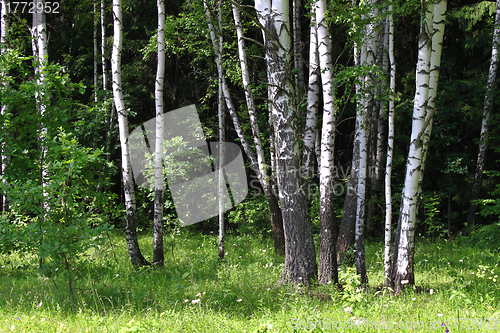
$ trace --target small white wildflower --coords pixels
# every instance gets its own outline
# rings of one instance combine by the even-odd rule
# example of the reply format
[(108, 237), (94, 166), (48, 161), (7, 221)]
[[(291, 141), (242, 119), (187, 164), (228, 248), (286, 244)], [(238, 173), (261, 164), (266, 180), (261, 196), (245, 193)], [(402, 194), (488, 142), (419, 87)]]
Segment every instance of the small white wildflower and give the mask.
[(11, 328), (11, 330), (15, 330), (15, 325), (12, 325)]
[(40, 322), (44, 322), (45, 320), (45, 318), (42, 318)]
[(42, 306), (43, 302), (44, 301), (40, 301), (40, 303), (35, 307), (40, 308)]
[(346, 312), (352, 313), (352, 307), (349, 306), (349, 307), (344, 308), (343, 311)]
[(428, 260), (426, 259), (423, 261), (428, 262)]
[(203, 292), (202, 295), (205, 295), (206, 293), (207, 292)]
[(402, 279), (401, 284), (405, 285), (403, 284), (408, 284), (409, 282), (409, 280), (403, 280)]
[(437, 314), (438, 317), (442, 317), (444, 315), (442, 314)]
[(5, 268), (5, 265), (2, 265), (1, 268)]
[(186, 299), (182, 302), (185, 303), (190, 302), (188, 301), (190, 300)]
[(263, 250), (263, 252), (266, 252), (266, 250)]
[(476, 274), (473, 272), (471, 272), (471, 274)]
[(213, 231), (209, 232), (212, 234), (213, 234)]
[(269, 291), (272, 289), (270, 288), (265, 289), (268, 291)]
[(460, 258), (459, 262), (463, 263), (463, 260), (461, 259)]
[(242, 302), (242, 299), (238, 299), (237, 302)]
[(237, 257), (240, 259), (243, 257), (241, 256)]
[(119, 277), (119, 274), (116, 274), (115, 277)]
[(417, 299), (415, 297), (411, 299), (414, 301)]
[(253, 251), (254, 254), (256, 251)]
[(225, 252), (225, 255), (228, 255), (228, 252)]
[(192, 304), (196, 304), (201, 302), (201, 299), (196, 299), (191, 301)]
[(59, 268), (56, 268), (55, 271), (58, 271)]
[(429, 292), (431, 295), (435, 292), (434, 291), (433, 289), (430, 289)]
[(274, 266), (273, 265), (273, 263), (270, 263), (270, 267)]

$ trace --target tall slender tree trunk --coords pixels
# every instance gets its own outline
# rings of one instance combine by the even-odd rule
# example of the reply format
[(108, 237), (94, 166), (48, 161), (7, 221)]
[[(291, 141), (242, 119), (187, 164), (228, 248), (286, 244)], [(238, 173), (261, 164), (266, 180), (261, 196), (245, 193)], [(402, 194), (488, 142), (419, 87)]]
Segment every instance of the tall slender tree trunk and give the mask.
[(136, 268), (149, 264), (142, 255), (138, 242), (136, 226), (136, 205), (134, 185), (131, 169), (129, 146), (127, 141), (128, 135), (128, 124), (127, 113), (123, 96), (122, 80), (121, 75), (121, 55), (123, 39), (122, 22), (122, 4), (121, 0), (113, 0), (114, 41), (112, 55), (113, 91), (114, 101), (118, 116), (118, 121), (120, 136), (122, 163), (122, 177), (125, 200), (126, 214), (126, 220), (125, 233), (129, 257), (133, 266)]
[(164, 192), (163, 157), (164, 121), (163, 116), (164, 111), (163, 100), (164, 77), (165, 69), (165, 11), (164, 0), (157, 0), (158, 14), (158, 36), (157, 38), (158, 60), (155, 89), (156, 118), (155, 159), (154, 213), (153, 224), (153, 265), (158, 266), (164, 266), (163, 229), (163, 212), (164, 202), (163, 198)]
[(485, 161), (488, 144), (487, 139), (489, 128), (488, 124), (493, 103), (493, 99), (498, 65), (498, 48), (500, 41), (500, 1), (497, 0), (497, 4), (495, 20), (495, 26), (493, 34), (492, 53), (484, 101), (483, 114), (479, 144), (479, 148), (473, 184), (469, 209), (467, 217), (467, 222), (468, 226), (474, 226), (475, 218), (478, 208), (476, 202), (480, 197), (480, 192)]
[[(32, 42), (33, 54), (36, 62), (35, 73), (37, 77), (37, 83), (38, 89), (35, 93), (36, 104), (40, 117), (39, 129), (40, 155), (40, 171), (41, 184), (43, 188), (43, 203), (44, 209), (47, 213), (49, 209), (48, 200), (48, 194), (45, 189), (47, 185), (48, 178), (47, 171), (45, 167), (45, 157), (47, 153), (47, 137), (48, 133), (46, 121), (46, 111), (47, 103), (43, 89), (46, 82), (46, 76), (45, 68), (48, 62), (47, 34), (46, 29), (46, 15), (42, 10), (39, 14), (37, 10), (33, 10), (32, 35), (33, 37)], [(45, 0), (37, 0), (37, 7), (39, 3), (45, 6)]]
[[(9, 23), (9, 15), (7, 7), (9, 0), (1, 0), (1, 24), (0, 51), (3, 55), (7, 48), (8, 39)], [(4, 176), (8, 165), (9, 160), (9, 156), (5, 155), (5, 144), (2, 142), (0, 147), (1, 151), (0, 155), (1, 161), (1, 175)], [(9, 210), (7, 194), (3, 193), (0, 199), (1, 201), (1, 210), (4, 212)], [(2, 116), (7, 112), (8, 105), (2, 103), (0, 107), (0, 112)], [(4, 79), (3, 84), (5, 90), (8, 86), (8, 81)], [(4, 186), (8, 185), (7, 180), (4, 178), (2, 179)], [(4, 72), (0, 74), (4, 77), (8, 74)]]
[[(351, 165), (350, 176), (347, 186), (347, 191), (344, 203), (342, 216), (340, 224), (337, 242), (337, 258), (338, 264), (343, 263), (346, 258), (346, 254), (355, 244), (355, 232), (357, 205), (357, 192), (358, 184), (359, 162), (359, 144), (358, 140), (359, 134), (359, 118), (356, 114), (355, 128), (354, 133), (353, 152)], [(355, 41), (353, 51), (354, 65), (359, 67), (360, 61), (359, 47)], [(355, 85), (355, 90), (356, 96), (359, 96), (360, 90), (360, 86), (357, 82)], [(358, 0), (352, 0), (351, 3), (352, 7), (358, 6)], [(354, 30), (356, 30), (357, 26), (354, 26)]]
[[(355, 244), (355, 229), (357, 205), (357, 190), (359, 166), (359, 145), (355, 139), (353, 147), (353, 153), (349, 180), (347, 184), (347, 190), (343, 208), (343, 212), (340, 223), (337, 241), (337, 260), (338, 264), (342, 264), (346, 259), (346, 255), (350, 249), (352, 249)], [(359, 121), (357, 118), (355, 129), (355, 135), (358, 133)]]
[(304, 130), (302, 168), (302, 177), (308, 179), (314, 176), (315, 152), (316, 137), (318, 136), (318, 108), (320, 88), (320, 80), (318, 46), (317, 28), (315, 16), (313, 14), (311, 18), (310, 35), (309, 68), (309, 77), (307, 103), (306, 120), (305, 128)]
[[(367, 73), (364, 77), (360, 93), (358, 93), (358, 114), (359, 120), (357, 140), (359, 147), (359, 166), (357, 196), (357, 204), (355, 234), (356, 254), (356, 264), (358, 276), (360, 275), (362, 284), (368, 284), (365, 261), (364, 233), (365, 215), (366, 186), (368, 159), (368, 142), (370, 126), (369, 116), (374, 104), (374, 94), (373, 73)], [(374, 65), (375, 61), (374, 56), (377, 48), (378, 32), (373, 21), (378, 12), (375, 5), (376, 1), (373, 0), (366, 3), (370, 7), (369, 21), (364, 28), (364, 36), (360, 56), (360, 65), (370, 67)]]
[(295, 85), (299, 94), (305, 90), (305, 80), (303, 54), (303, 49), (302, 32), (300, 20), (301, 16), (301, 0), (292, 0), (293, 8), (293, 31), (294, 67), (297, 73), (295, 79)]
[(237, 33), (240, 64), (242, 72), (242, 80), (245, 91), (245, 95), (252, 131), (256, 154), (258, 169), (254, 170), (256, 172), (267, 199), (270, 210), (270, 218), (273, 230), (274, 240), (274, 246), (275, 252), (284, 255), (284, 243), (283, 224), (281, 212), (276, 196), (272, 188), (272, 179), (269, 175), (269, 167), (266, 167), (264, 151), (260, 136), (260, 131), (257, 119), (254, 99), (250, 83), (250, 76), (248, 70), (247, 58), (243, 36), (243, 33), (239, 11), (235, 3), (233, 3), (232, 8)]
[(106, 56), (106, 33), (105, 18), (106, 14), (105, 7), (105, 0), (101, 0), (100, 3), (100, 14), (101, 12), (100, 19), (101, 41), (101, 52), (102, 72), (102, 76), (103, 90), (107, 92), (109, 86), (108, 81), (109, 81), (108, 74), (108, 68)]
[(219, 78), (218, 82), (219, 86), (218, 97), (218, 107), (219, 129), (219, 142), (218, 179), (218, 201), (219, 223), (219, 237), (218, 252), (220, 260), (224, 258), (224, 240), (225, 236), (224, 219), (224, 210), (225, 204), (224, 199), (225, 181), (224, 172), (225, 150), (224, 146), (225, 136), (225, 120), (223, 92), (223, 87), (225, 82), (223, 82), (224, 71), (222, 65), (223, 40), (222, 31), (222, 0), (219, 0), (218, 7), (218, 27), (219, 39), (218, 48), (219, 46), (218, 54)]
[(394, 32), (393, 9), (392, 2), (389, 8), (388, 24), (389, 30), (388, 35), (389, 43), (388, 48), (390, 68), (390, 88), (389, 97), (388, 120), (388, 130), (387, 153), (385, 177), (385, 201), (386, 205), (385, 222), (385, 231), (384, 235), (385, 240), (384, 251), (384, 265), (385, 285), (390, 287), (391, 283), (390, 269), (391, 267), (391, 247), (392, 225), (392, 190), (391, 186), (392, 166), (394, 142), (394, 115), (395, 93), (396, 82), (395, 78), (396, 72), (396, 67), (394, 53)]
[[(386, 131), (387, 103), (383, 99), (375, 99), (374, 106), (372, 111), (371, 162), (369, 173), (370, 177), (369, 196), (369, 201), (367, 215), (367, 234), (373, 236), (376, 230), (375, 225), (375, 220), (376, 208), (379, 198), (381, 178), (385, 154), (384, 153)], [(385, 78), (387, 75), (389, 67), (388, 58), (388, 27), (385, 21), (376, 29), (380, 29), (379, 40), (377, 50), (376, 64), (381, 68), (381, 75)], [(377, 81), (376, 85), (377, 95), (383, 96), (383, 86), (386, 81), (381, 76)]]
[(321, 150), (320, 187), (320, 260), (319, 283), (321, 284), (333, 282), (338, 285), (337, 255), (336, 250), (337, 230), (335, 222), (333, 182), (332, 175), (334, 168), (334, 149), (336, 112), (335, 97), (335, 88), (333, 85), (333, 65), (331, 53), (331, 39), (326, 22), (326, 17), (327, 5), (325, 0), (317, 0), (314, 5), (317, 28), (318, 48), (319, 60), (323, 93), (323, 116)]
[(306, 195), (301, 190), (303, 183), (300, 173), (297, 116), (293, 84), (291, 53), (289, 6), (287, 1), (256, 0), (255, 6), (260, 22), (265, 29), (264, 36), (267, 69), (269, 82), (270, 102), (272, 106), (272, 117), (274, 126), (276, 151), (276, 163), (279, 195), (282, 211), (285, 240), (285, 265), (281, 280), (297, 284), (302, 283), (307, 286), (317, 277), (317, 266), (311, 225), (306, 200)]
[(424, 146), (424, 135), (427, 112), (427, 106), (429, 99), (429, 80), (431, 65), (432, 40), (433, 30), (432, 26), (433, 18), (434, 4), (422, 1), (422, 21), (419, 40), (419, 48), (416, 72), (416, 91), (415, 95), (410, 146), (406, 166), (405, 182), (403, 187), (399, 220), (394, 250), (394, 260), (391, 274), (393, 290), (397, 293), (408, 285), (413, 286), (415, 282), (414, 271), (415, 228), (417, 216), (417, 211), (421, 190), (419, 184), (421, 177)]
[(98, 64), (98, 60), (97, 62), (98, 55), (97, 48), (98, 50), (97, 39), (97, 22), (96, 5), (94, 1), (93, 3), (93, 69), (94, 97), (94, 101), (97, 105), (98, 98), (97, 93), (97, 88), (98, 82), (97, 84), (98, 68), (97, 70)]

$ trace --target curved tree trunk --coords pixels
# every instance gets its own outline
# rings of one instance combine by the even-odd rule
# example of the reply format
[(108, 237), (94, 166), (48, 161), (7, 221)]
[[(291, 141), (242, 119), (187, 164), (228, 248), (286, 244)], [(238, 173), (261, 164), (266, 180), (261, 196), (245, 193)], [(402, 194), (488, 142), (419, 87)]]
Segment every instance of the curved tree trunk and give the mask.
[(121, 78), (121, 54), (123, 37), (122, 26), (122, 5), (121, 0), (113, 0), (114, 35), (114, 39), (112, 57), (113, 91), (114, 101), (118, 116), (118, 121), (120, 136), (122, 163), (122, 178), (124, 191), (126, 212), (126, 220), (125, 233), (130, 261), (135, 268), (149, 264), (143, 256), (140, 250), (137, 237), (136, 222), (136, 203), (133, 179), (131, 169), (129, 147), (127, 140), (128, 136), (128, 125), (127, 114), (123, 94)]

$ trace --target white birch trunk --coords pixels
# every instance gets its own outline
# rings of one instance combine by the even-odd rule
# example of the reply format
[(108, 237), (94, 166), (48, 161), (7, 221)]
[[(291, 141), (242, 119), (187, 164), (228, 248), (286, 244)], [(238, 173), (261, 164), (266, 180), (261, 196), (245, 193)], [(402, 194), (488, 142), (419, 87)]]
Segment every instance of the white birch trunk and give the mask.
[(334, 221), (335, 215), (333, 204), (334, 198), (332, 173), (334, 169), (334, 149), (336, 112), (335, 99), (335, 88), (333, 85), (333, 65), (331, 53), (331, 39), (326, 22), (326, 15), (327, 5), (325, 0), (317, 0), (314, 5), (317, 28), (317, 33), (319, 61), (323, 94), (323, 117), (321, 147), (320, 192), (320, 260), (319, 283), (322, 284), (333, 282), (338, 285), (338, 278), (336, 245), (337, 233)]
[(269, 168), (265, 163), (265, 156), (260, 136), (261, 136), (256, 114), (254, 99), (250, 83), (250, 76), (248, 71), (247, 58), (243, 33), (238, 7), (233, 2), (232, 9), (236, 28), (238, 49), (240, 62), (240, 66), (242, 71), (242, 81), (245, 91), (245, 95), (252, 131), (258, 166), (258, 173), (259, 181), (263, 189), (270, 207), (270, 217), (273, 230), (275, 250), (275, 253), (284, 254), (284, 240), (281, 211), (278, 204), (276, 196), (273, 191), (269, 175)]
[(318, 135), (318, 108), (320, 88), (320, 82), (318, 48), (317, 26), (314, 14), (311, 18), (310, 37), (309, 68), (309, 77), (307, 103), (306, 120), (304, 132), (302, 177), (307, 178), (313, 177), (314, 173), (314, 163), (316, 138)]
[[(251, 167), (254, 170), (258, 173), (258, 166), (257, 159), (249, 143), (244, 134), (239, 121), (238, 115), (235, 108), (230, 95), (229, 89), (226, 82), (225, 76), (220, 73), (222, 80), (222, 84), (223, 94), (226, 106), (230, 114), (236, 132), (246, 154), (250, 161)], [(222, 65), (221, 60), (219, 57), (219, 47), (217, 42), (216, 33), (212, 23), (212, 16), (208, 7), (206, 0), (204, 0), (203, 3), (205, 10), (211, 40), (213, 48), (215, 55), (216, 64), (218, 69), (222, 69)]]
[[(431, 137), (433, 117), (436, 111), (435, 104), (437, 97), (437, 91), (440, 69), (442, 49), (442, 41), (443, 43), (445, 25), (447, 8), (447, 0), (442, 0), (435, 4), (433, 10), (433, 19), (432, 24), (433, 32), (431, 44), (431, 53), (430, 66), (429, 83), (428, 102), (426, 116), (425, 131), (423, 135), (423, 143), (422, 164), (421, 177), (423, 177), (425, 162), (428, 150), (429, 142)], [(420, 180), (420, 185), (421, 187), (422, 178)]]
[(384, 264), (384, 268), (385, 282), (386, 286), (390, 286), (391, 276), (390, 278), (391, 258), (391, 245), (392, 209), (392, 190), (391, 185), (392, 167), (394, 140), (394, 116), (395, 92), (396, 82), (395, 78), (396, 72), (396, 68), (394, 52), (394, 30), (393, 9), (392, 2), (389, 8), (388, 26), (389, 30), (388, 34), (389, 44), (388, 48), (390, 68), (390, 89), (389, 96), (388, 119), (387, 159), (386, 159), (385, 182), (385, 201), (386, 205), (385, 222)]
[[(0, 51), (2, 55), (7, 47), (8, 38), (9, 22), (9, 15), (7, 5), (9, 2), (9, 0), (1, 0), (1, 35), (0, 39), (1, 47)], [(9, 157), (4, 154), (5, 145), (2, 141), (1, 146), (1, 176), (5, 175), (5, 172), (9, 161)], [(1, 206), (2, 211), (8, 211), (8, 198), (4, 193), (1, 198), (2, 208)], [(0, 107), (0, 112), (3, 116), (7, 111), (9, 105), (3, 104)], [(8, 88), (8, 83), (6, 79), (3, 83), (4, 89)], [(7, 181), (3, 178), (3, 184), (7, 186)], [(8, 74), (4, 72), (0, 74), (5, 77)]]
[(298, 136), (297, 129), (297, 110), (293, 86), (291, 51), (289, 8), (289, 3), (285, 1), (255, 0), (255, 6), (261, 25), (268, 31), (264, 35), (264, 43), (266, 47), (266, 60), (273, 117), (275, 135), (276, 157), (279, 196), (282, 210), (285, 240), (285, 266), (282, 275), (282, 280), (297, 284), (302, 283), (307, 286), (317, 277), (317, 268), (315, 252), (305, 194), (301, 189), (303, 183), (300, 173)]
[[(372, 73), (368, 73), (364, 78), (361, 90), (358, 94), (359, 100), (358, 105), (359, 131), (357, 140), (359, 145), (359, 162), (357, 207), (355, 231), (356, 255), (356, 262), (357, 272), (361, 277), (361, 282), (366, 285), (368, 282), (366, 271), (365, 259), (364, 236), (365, 206), (366, 194), (366, 185), (368, 158), (368, 141), (370, 124), (368, 116), (373, 106), (374, 98), (374, 89)], [(378, 36), (373, 19), (378, 14), (375, 5), (370, 14), (370, 20), (364, 28), (364, 36), (360, 54), (360, 65), (365, 66), (370, 66), (374, 65)], [(375, 1), (368, 1), (369, 6), (374, 5)]]
[(477, 160), (475, 176), (472, 189), (471, 198), (467, 220), (468, 226), (474, 226), (475, 217), (478, 207), (474, 200), (480, 199), (480, 192), (484, 165), (486, 158), (486, 153), (488, 145), (486, 140), (489, 129), (488, 125), (493, 103), (494, 91), (498, 65), (498, 48), (500, 41), (500, 1), (497, 0), (497, 4), (495, 20), (495, 26), (493, 36), (492, 51), (484, 101), (483, 114), (479, 144), (479, 148)]
[(303, 50), (302, 39), (302, 35), (300, 21), (301, 14), (300, 16), (301, 0), (293, 0), (293, 26), (294, 48), (294, 66), (297, 71), (296, 78), (296, 86), (298, 91), (303, 91), (305, 88), (305, 82), (304, 67), (302, 55)]
[(164, 192), (163, 155), (163, 145), (164, 127), (163, 112), (164, 114), (163, 97), (164, 79), (166, 55), (165, 50), (165, 11), (164, 0), (157, 0), (158, 14), (158, 25), (157, 38), (158, 60), (155, 87), (156, 126), (155, 151), (155, 169), (154, 202), (153, 239), (153, 265), (158, 266), (164, 266), (163, 236), (163, 210), (164, 202), (163, 198)]
[(96, 5), (94, 1), (93, 6), (93, 70), (94, 92), (94, 102), (97, 104), (98, 99), (97, 94), (97, 76), (98, 68), (97, 70), (98, 64), (97, 58), (98, 56), (97, 51), (98, 47), (97, 42), (97, 31), (96, 10)]
[(101, 37), (101, 53), (102, 71), (103, 89), (104, 91), (108, 90), (108, 70), (107, 61), (105, 56), (106, 48), (106, 40), (105, 17), (106, 14), (105, 9), (105, 0), (101, 0), (100, 3), (100, 9), (101, 13), (100, 17)]
[(112, 66), (113, 94), (115, 106), (117, 110), (122, 160), (122, 177), (124, 192), (126, 212), (126, 222), (125, 233), (129, 257), (133, 266), (136, 268), (148, 264), (142, 255), (138, 243), (136, 227), (136, 203), (133, 179), (131, 170), (129, 146), (127, 141), (128, 135), (128, 123), (126, 107), (123, 96), (121, 72), (121, 55), (123, 39), (122, 22), (122, 4), (121, 0), (113, 0), (113, 19), (114, 35), (113, 48), (111, 62)]
[(218, 108), (219, 130), (219, 143), (218, 152), (219, 156), (218, 165), (218, 195), (219, 229), (219, 237), (218, 252), (220, 260), (224, 258), (224, 240), (225, 236), (224, 219), (224, 210), (225, 204), (224, 199), (225, 181), (224, 172), (225, 150), (224, 146), (225, 136), (225, 120), (223, 91), (225, 82), (223, 82), (224, 72), (222, 65), (223, 39), (222, 32), (222, 0), (219, 0), (218, 7), (218, 31), (219, 35), (218, 52), (218, 60), (217, 65), (219, 66), (218, 70), (219, 78), (218, 82), (219, 86), (218, 97)]
[(417, 210), (420, 194), (419, 187), (419, 183), (422, 164), (423, 148), (423, 139), (422, 134), (425, 129), (426, 116), (429, 90), (429, 82), (430, 68), (433, 6), (432, 2), (427, 5), (423, 2), (422, 14), (426, 17), (422, 22), (419, 40), (419, 48), (416, 75), (416, 90), (414, 104), (412, 126), (412, 131), (408, 156), (406, 166), (405, 182), (402, 193), (399, 228), (399, 237), (396, 238), (394, 254), (393, 285), (396, 294), (407, 285), (414, 285), (414, 257), (415, 227), (417, 215)]

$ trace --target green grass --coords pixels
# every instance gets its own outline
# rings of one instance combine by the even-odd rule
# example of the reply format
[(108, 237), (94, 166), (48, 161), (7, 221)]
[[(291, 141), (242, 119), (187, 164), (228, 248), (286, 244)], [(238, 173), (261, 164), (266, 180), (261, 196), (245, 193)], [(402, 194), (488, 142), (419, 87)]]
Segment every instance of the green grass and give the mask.
[[(332, 286), (315, 286), (309, 291), (277, 285), (285, 258), (274, 256), (271, 239), (248, 236), (226, 236), (226, 255), (224, 262), (217, 261), (217, 236), (184, 233), (175, 237), (174, 248), (166, 247), (166, 264), (164, 269), (143, 269), (135, 272), (129, 263), (124, 237), (120, 234), (112, 235), (112, 243), (94, 250), (81, 262), (73, 265), (74, 295), (70, 297), (62, 266), (49, 277), (40, 275), (37, 270), (37, 257), (16, 254), (0, 255), (0, 332), (291, 332), (295, 331), (308, 332), (372, 332), (380, 330), (391, 331), (390, 326), (399, 332), (446, 332), (440, 324), (446, 321), (450, 332), (492, 332), (500, 330), (500, 323), (493, 329), (486, 329), (484, 318), (498, 319), (500, 315), (499, 266), (499, 253), (470, 247), (465, 241), (431, 243), (427, 241), (417, 241), (415, 273), (418, 290), (410, 290), (395, 297), (387, 290), (379, 288), (383, 281), (383, 254), (382, 243), (367, 244), (367, 266), (371, 288), (367, 291), (360, 290), (354, 268), (343, 266), (340, 273), (344, 287), (340, 292)], [(152, 254), (152, 236), (142, 236), (140, 242), (144, 254)], [(345, 327), (328, 329), (332, 322), (338, 325), (342, 321)], [(459, 323), (454, 323), (456, 317), (465, 318)], [(343, 309), (352, 308), (352, 314)]]

